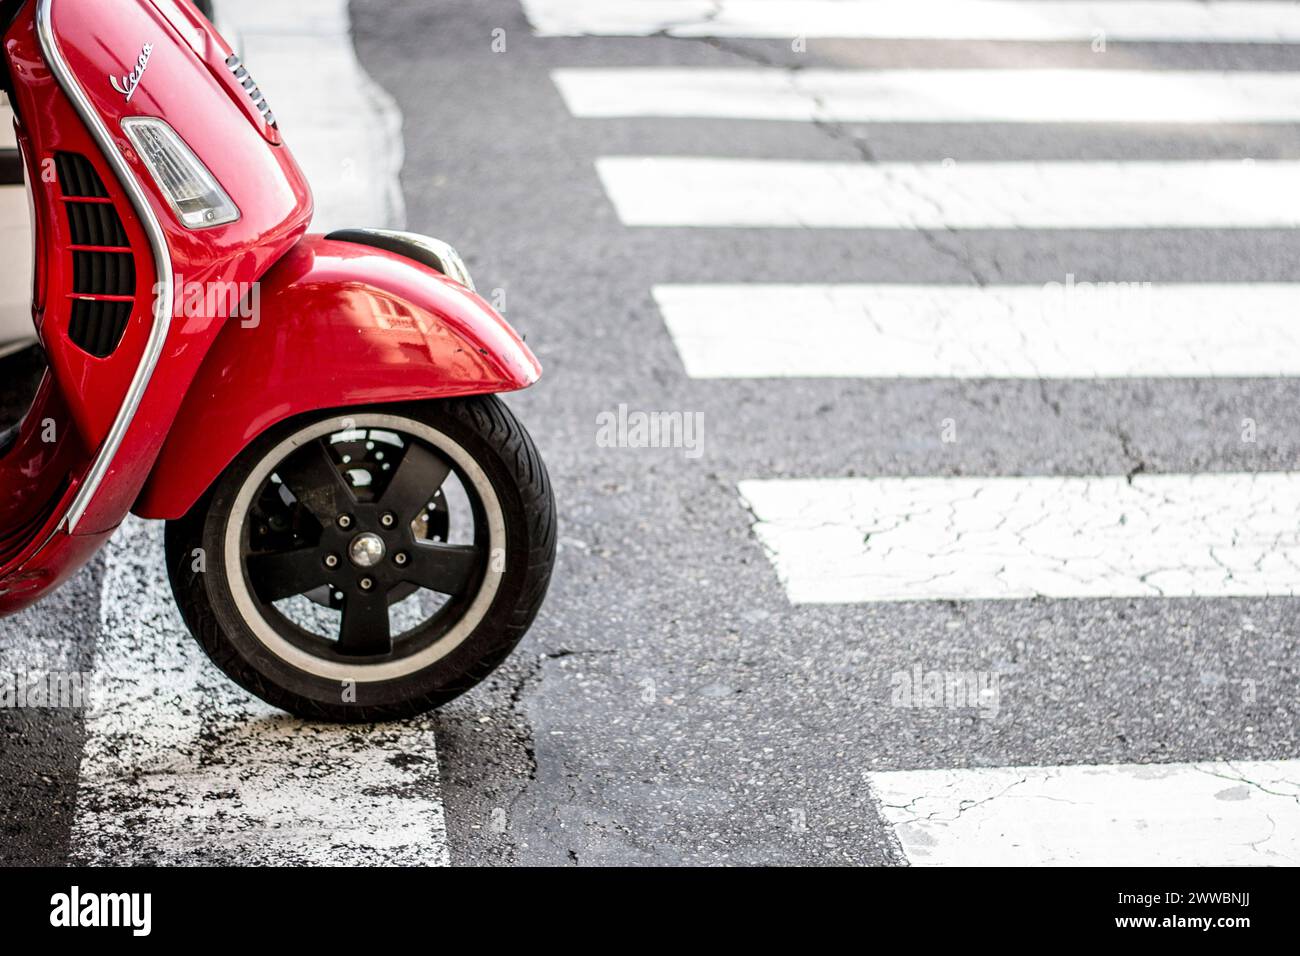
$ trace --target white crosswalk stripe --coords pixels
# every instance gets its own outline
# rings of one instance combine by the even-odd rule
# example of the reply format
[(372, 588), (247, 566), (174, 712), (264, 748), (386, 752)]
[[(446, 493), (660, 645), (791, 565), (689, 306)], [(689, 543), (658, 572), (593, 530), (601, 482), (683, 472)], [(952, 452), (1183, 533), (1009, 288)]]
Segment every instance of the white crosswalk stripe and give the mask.
[(661, 285), (653, 294), (689, 376), (696, 378), (858, 377), (867, 378), (969, 377), (974, 378), (1262, 377), (1300, 375), (1300, 325), (1295, 321), (1300, 283), (1212, 283), (1077, 282), (1069, 275), (1065, 280), (1035, 285), (976, 286), (879, 284), (805, 285), (801, 284)]
[[(1214, 598), (1300, 595), (1300, 473), (1139, 475), (762, 479), (741, 480), (738, 492), (787, 598), (795, 605), (1104, 598)], [(1298, 286), (1289, 282), (1078, 282), (1071, 274), (1039, 283), (971, 286), (898, 283), (774, 283), (755, 273), (753, 283), (656, 285), (652, 293), (689, 377), (718, 379), (853, 378), (1045, 379), (1294, 377), (1300, 374), (1300, 333), (1293, 318)], [(709, 156), (602, 156), (596, 170), (622, 224), (639, 228), (963, 230), (1051, 230), (1293, 229), (1300, 221), (1293, 183), (1300, 163), (1286, 160), (1018, 160), (1010, 149), (1004, 162), (827, 162)], [(1300, 862), (1300, 761), (874, 771), (865, 776), (911, 865), (1208, 865)], [(1295, 123), (1300, 116), (1300, 75), (1288, 72), (1103, 69), (692, 69), (661, 67), (556, 69), (551, 76), (572, 115), (588, 119), (749, 120), (806, 123), (969, 124), (1140, 123), (1144, 126)], [(1228, 42), (1300, 43), (1300, 4), (958, 0), (761, 0), (523, 1), (537, 34), (548, 35), (806, 38)]]
[(959, 163), (851, 163), (668, 157), (603, 157), (598, 162), (598, 172), (623, 223), (630, 226), (686, 227), (952, 229), (1292, 228), (1300, 224), (1300, 161), (963, 162)]
[(1300, 478), (1296, 473), (1065, 477), (784, 479), (742, 481), (739, 492), (754, 514), (754, 530), (772, 560), (793, 603), (848, 603), (874, 601), (1113, 597), (1214, 597), (1300, 594)]
[(585, 118), (640, 117), (884, 123), (1198, 123), (1292, 123), (1300, 121), (1300, 75), (1285, 72), (1024, 69), (1020, 70), (805, 70), (749, 69), (595, 68), (555, 70), (552, 78), (573, 115)]
[[(71, 851), (77, 861), (94, 864), (187, 864), (438, 865), (450, 862), (432, 718), (364, 728), (317, 725), (289, 717), (241, 690), (219, 672), (184, 628), (166, 579), (160, 528), (130, 519), (107, 549), (100, 632), (95, 651), (95, 705), (88, 714)], [(334, 0), (309, 22), (291, 0), (222, 0), (222, 13), (250, 48), (264, 49), (267, 70), (254, 64), (261, 83), (274, 72), (275, 110), (294, 127), (293, 149), (311, 178), (317, 209), (315, 229), (358, 223), (397, 226), (401, 148), (375, 131), (401, 128), (388, 103), (362, 100), (357, 92), (369, 84), (355, 59), (344, 2)], [(340, 154), (363, 143), (367, 156), (356, 155), (353, 174), (338, 174)], [(331, 121), (322, 127), (317, 105), (326, 103)]]
[(867, 776), (884, 815), (893, 825), (908, 861), (915, 866), (1247, 866), (1300, 864), (1300, 760), (1152, 765), (1099, 765), (875, 772)]
[(161, 551), (161, 527), (131, 520), (119, 531), (109, 548), (94, 680), (95, 699), (88, 713), (72, 846), (75, 859), (87, 864), (358, 865), (440, 865), (448, 862), (432, 718), (373, 727), (317, 725), (291, 718), (243, 691), (219, 673), (185, 629), (171, 595)]
[(798, 37), (947, 40), (1093, 41), (1103, 36), (1110, 42), (1135, 41), (1300, 43), (1300, 8), (1294, 2), (1225, 0), (1061, 0), (1034, 3), (1027, 0), (521, 0), (537, 35), (545, 36), (637, 36), (793, 38)]

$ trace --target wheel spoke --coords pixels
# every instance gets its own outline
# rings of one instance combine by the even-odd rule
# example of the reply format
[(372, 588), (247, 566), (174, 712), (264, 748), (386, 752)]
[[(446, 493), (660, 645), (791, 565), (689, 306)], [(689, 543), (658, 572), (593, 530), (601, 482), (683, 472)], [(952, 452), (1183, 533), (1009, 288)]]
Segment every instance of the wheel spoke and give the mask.
[(442, 485), (450, 473), (450, 466), (431, 451), (414, 441), (409, 441), (402, 459), (379, 501), (380, 506), (400, 516), (403, 521), (411, 521), (426, 508), (434, 494)]
[(411, 552), (410, 561), (404, 571), (403, 580), (441, 593), (454, 596), (463, 593), (469, 586), (482, 561), (482, 551), (475, 546), (418, 544)]
[(272, 602), (302, 594), (327, 583), (327, 572), (322, 563), (319, 552), (315, 547), (268, 554), (250, 555), (247, 559), (248, 574), (256, 591), (263, 600)]
[(339, 514), (352, 510), (356, 503), (355, 497), (334, 461), (323, 439), (317, 439), (308, 443), (291, 455), (276, 471), (280, 478), (301, 504), (305, 507), (324, 525), (332, 523)]
[(340, 627), (338, 648), (339, 652), (347, 655), (366, 656), (390, 653), (392, 648), (387, 596), (380, 588), (368, 593), (351, 592), (346, 598)]

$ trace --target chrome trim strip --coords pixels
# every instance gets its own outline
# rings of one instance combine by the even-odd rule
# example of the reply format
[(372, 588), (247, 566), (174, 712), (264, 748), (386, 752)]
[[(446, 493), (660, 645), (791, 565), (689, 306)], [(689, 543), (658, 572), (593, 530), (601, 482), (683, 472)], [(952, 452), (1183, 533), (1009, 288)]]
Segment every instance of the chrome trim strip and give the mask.
[(154, 323), (142, 357), (117, 416), (79, 490), (62, 521), (69, 533), (73, 532), (89, 506), (113, 462), (140, 406), (161, 355), (170, 328), (174, 294), (171, 256), (162, 227), (143, 189), (117, 148), (110, 133), (70, 69), (60, 49), (52, 27), (52, 0), (38, 0), (36, 23), (41, 45), (53, 74), (93, 136), (127, 194), (148, 235), (154, 260), (158, 291), (154, 308)]
[(477, 291), (469, 270), (462, 257), (453, 246), (444, 241), (424, 235), (405, 231), (376, 228), (357, 228), (340, 232), (354, 232), (373, 236), (399, 239), (416, 246), (432, 254), (441, 265), (441, 273), (473, 291)]

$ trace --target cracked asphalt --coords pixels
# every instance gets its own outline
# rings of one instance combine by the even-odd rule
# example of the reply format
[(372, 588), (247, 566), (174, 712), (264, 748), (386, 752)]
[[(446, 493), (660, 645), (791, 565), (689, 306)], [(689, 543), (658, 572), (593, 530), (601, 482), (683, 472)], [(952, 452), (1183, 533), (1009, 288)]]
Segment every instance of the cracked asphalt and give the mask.
[[(563, 520), (559, 569), (544, 612), (517, 654), (495, 678), (439, 715), (438, 735), (453, 863), (900, 863), (901, 851), (867, 791), (866, 776), (884, 770), (1295, 757), (1296, 603), (1292, 599), (1123, 599), (906, 602), (792, 607), (752, 531), (736, 485), (746, 479), (875, 476), (1116, 475), (1287, 470), (1297, 462), (1300, 385), (1290, 380), (689, 380), (649, 293), (652, 284), (704, 282), (1048, 282), (1065, 277), (1153, 281), (1293, 280), (1300, 238), (1288, 230), (1098, 231), (949, 231), (628, 229), (620, 224), (594, 171), (597, 156), (655, 155), (863, 161), (1300, 157), (1296, 127), (874, 124), (571, 118), (548, 75), (551, 68), (611, 66), (738, 67), (1065, 67), (1296, 70), (1300, 51), (1275, 46), (1116, 44), (1101, 58), (1073, 44), (811, 40), (802, 55), (782, 41), (651, 38), (533, 38), (514, 0), (429, 5), (418, 0), (359, 0), (352, 5), (356, 40), (364, 65), (397, 99), (407, 121), (404, 184), (411, 228), (448, 238), (466, 254), (481, 289), (505, 289), (508, 314), (547, 366), (542, 384), (509, 400), (534, 433), (553, 474)], [(1003, 676), (999, 718), (890, 706), (889, 675), (917, 664), (944, 670), (996, 670)], [(704, 412), (704, 454), (597, 447), (595, 417), (624, 401), (633, 408)], [(1260, 424), (1257, 444), (1239, 441), (1239, 421), (1249, 415)], [(958, 420), (963, 440), (942, 444), (938, 422)], [(1251, 705), (1234, 692), (1242, 679), (1256, 682)], [(506, 52), (492, 52), (493, 30), (505, 30)]]
[[(862, 162), (1094, 159), (1300, 159), (1300, 128), (1290, 125), (879, 124), (571, 118), (548, 74), (558, 67), (1045, 67), (1300, 70), (1300, 46), (1115, 44), (1100, 58), (1082, 44), (815, 40), (797, 54), (786, 41), (670, 38), (533, 38), (517, 0), (353, 0), (354, 41), (367, 72), (397, 100), (405, 119), (404, 187), (409, 228), (451, 241), (547, 367), (541, 384), (507, 400), (531, 430), (552, 474), (561, 516), (559, 563), (549, 598), (528, 637), (497, 674), (433, 718), (452, 864), (903, 864), (903, 847), (868, 785), (874, 774), (897, 771), (1283, 759), (1300, 756), (1296, 600), (1285, 598), (1122, 598), (905, 601), (791, 605), (737, 489), (743, 480), (842, 477), (1143, 475), (1293, 471), (1300, 456), (1300, 382), (1294, 379), (916, 380), (835, 379), (690, 380), (649, 291), (658, 283), (806, 282), (1029, 283), (1085, 278), (1163, 282), (1295, 281), (1300, 235), (1287, 229), (1107, 231), (632, 229), (622, 226), (594, 170), (597, 156), (660, 155)], [(0, 864), (65, 862), (83, 733), (75, 715), (0, 709)], [(83, 669), (100, 620), (101, 568), (96, 563), (39, 610), (0, 623), (0, 672), (17, 660)], [(999, 716), (891, 705), (891, 675), (921, 665), (928, 670), (994, 672), (1000, 676)], [(704, 453), (600, 447), (596, 417), (619, 406), (703, 413)], [(940, 422), (957, 420), (961, 440), (941, 442)], [(1244, 417), (1259, 423), (1256, 443), (1239, 440)]]

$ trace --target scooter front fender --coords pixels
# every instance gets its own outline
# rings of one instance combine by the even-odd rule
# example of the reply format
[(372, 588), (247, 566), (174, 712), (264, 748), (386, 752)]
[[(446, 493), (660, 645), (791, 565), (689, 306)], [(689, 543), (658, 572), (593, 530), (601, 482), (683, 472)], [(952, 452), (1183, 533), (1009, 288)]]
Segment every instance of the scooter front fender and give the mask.
[(540, 377), (541, 365), (516, 333), (487, 303), (467, 288), (424, 265), (383, 249), (312, 235), (300, 240), (249, 293), (248, 319), (230, 318), (202, 363), (133, 512), (148, 519), (177, 519), (186, 513), (244, 448), (276, 423), (307, 412), (415, 400), (505, 392), (528, 387)]

